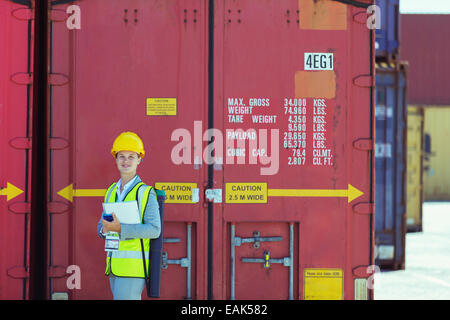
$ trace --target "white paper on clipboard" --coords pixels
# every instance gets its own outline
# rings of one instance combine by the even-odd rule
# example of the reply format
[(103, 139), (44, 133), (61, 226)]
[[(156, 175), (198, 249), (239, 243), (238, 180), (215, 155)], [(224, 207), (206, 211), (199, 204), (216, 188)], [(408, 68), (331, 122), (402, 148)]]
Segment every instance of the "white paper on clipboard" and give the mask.
[(114, 213), (118, 219), (120, 223), (129, 224), (136, 224), (140, 223), (140, 216), (137, 204), (137, 201), (129, 201), (125, 202), (103, 203), (104, 213), (109, 214)]

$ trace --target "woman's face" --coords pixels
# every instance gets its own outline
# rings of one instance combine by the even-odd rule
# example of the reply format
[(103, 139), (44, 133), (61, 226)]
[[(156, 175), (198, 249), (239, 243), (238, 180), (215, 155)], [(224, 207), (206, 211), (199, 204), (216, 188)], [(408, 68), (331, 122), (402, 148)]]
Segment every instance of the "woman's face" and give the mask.
[(140, 164), (141, 160), (140, 156), (135, 152), (129, 151), (119, 151), (116, 156), (116, 162), (118, 169), (121, 174), (128, 174), (135, 173), (137, 169), (137, 166)]

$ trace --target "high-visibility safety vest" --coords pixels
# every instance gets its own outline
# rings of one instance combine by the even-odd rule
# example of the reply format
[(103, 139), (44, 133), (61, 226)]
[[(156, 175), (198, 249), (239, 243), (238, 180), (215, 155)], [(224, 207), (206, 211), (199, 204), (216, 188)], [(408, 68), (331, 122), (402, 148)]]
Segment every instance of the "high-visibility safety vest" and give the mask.
[[(141, 239), (119, 240), (119, 247), (117, 251), (111, 252), (106, 259), (106, 266), (105, 275), (111, 274), (120, 277), (145, 278), (143, 266), (144, 265), (142, 256)], [(142, 199), (140, 199), (140, 204), (137, 196), (139, 187), (146, 185), (142, 182), (138, 182), (127, 194), (123, 201), (133, 201), (138, 200), (138, 206), (140, 210), (141, 223), (143, 223), (144, 213), (152, 187), (148, 185), (145, 190)], [(107, 190), (105, 196), (104, 202), (117, 202), (117, 183), (113, 183)], [(143, 239), (147, 275), (148, 275), (150, 243), (150, 239)]]

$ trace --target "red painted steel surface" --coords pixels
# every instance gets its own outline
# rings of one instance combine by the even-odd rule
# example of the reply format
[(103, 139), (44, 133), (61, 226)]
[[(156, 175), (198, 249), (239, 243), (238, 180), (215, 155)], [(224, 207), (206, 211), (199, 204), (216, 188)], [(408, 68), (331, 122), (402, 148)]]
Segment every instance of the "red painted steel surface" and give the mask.
[[(262, 298), (287, 299), (292, 289), (294, 298), (303, 299), (304, 273), (305, 268), (342, 269), (344, 277), (343, 298), (353, 299), (353, 268), (373, 264), (370, 253), (373, 239), (370, 214), (355, 214), (354, 206), (371, 202), (370, 167), (371, 157), (369, 151), (355, 149), (356, 141), (371, 138), (370, 88), (357, 86), (370, 72), (370, 31), (363, 25), (353, 21), (352, 16), (363, 10), (345, 6), (344, 30), (303, 30), (296, 21), (299, 1), (242, 1), (215, 1), (214, 62), (215, 87), (214, 94), (214, 126), (225, 135), (226, 129), (256, 127), (279, 130), (280, 156), (279, 171), (272, 175), (260, 175), (260, 165), (230, 165), (226, 156), (214, 168), (214, 187), (223, 189), (223, 202), (213, 204), (213, 299), (231, 299), (231, 226), (235, 225), (235, 237), (248, 238), (258, 231), (261, 237), (281, 237), (282, 241), (262, 242), (258, 250), (243, 244), (235, 248), (234, 297), (239, 298)], [(81, 30), (69, 31), (62, 25), (54, 24), (52, 42), (55, 53), (52, 69), (69, 77), (70, 84), (53, 89), (53, 136), (69, 140), (71, 147), (53, 152), (53, 199), (58, 199), (57, 191), (72, 183), (75, 189), (104, 188), (118, 177), (108, 149), (114, 138), (122, 130), (134, 130), (142, 136), (149, 152), (139, 172), (144, 181), (197, 183), (201, 202), (189, 204), (167, 203), (165, 238), (181, 239), (179, 243), (166, 243), (164, 249), (172, 261), (186, 257), (187, 223), (192, 223), (191, 298), (204, 300), (207, 296), (207, 214), (203, 196), (207, 173), (207, 164), (174, 165), (171, 153), (175, 143), (169, 140), (174, 129), (186, 128), (192, 136), (190, 159), (193, 163), (207, 143), (197, 144), (197, 139), (207, 128), (207, 8), (204, 1), (166, 2), (114, 1), (91, 1), (80, 3), (83, 19)], [(82, 272), (82, 289), (71, 291), (71, 299), (110, 298), (107, 279), (102, 275), (104, 266), (103, 245), (93, 231), (99, 217), (101, 198), (75, 197), (70, 212), (53, 215), (52, 258), (53, 265), (79, 264)], [(271, 197), (263, 204), (228, 204), (225, 183), (267, 183), (268, 189), (346, 189), (350, 183), (365, 194), (348, 205), (347, 198)], [(283, 104), (285, 98), (305, 98), (307, 102), (306, 163), (302, 166), (288, 166), (292, 151), (283, 148), (283, 136), (289, 125)], [(310, 96), (296, 95), (296, 71), (300, 72), (297, 88), (302, 93), (305, 52), (334, 53), (334, 77), (325, 72), (325, 78), (336, 86), (324, 85), (324, 96), (320, 96), (321, 86), (317, 85), (307, 92), (319, 95), (326, 107), (313, 109), (314, 99)], [(251, 115), (247, 115), (244, 123), (230, 124), (228, 116), (228, 98), (242, 99), (248, 107), (251, 98), (270, 99), (270, 106), (254, 108), (252, 115), (277, 115), (277, 123), (249, 126)], [(312, 166), (313, 134), (313, 111), (326, 113), (326, 146), (332, 154), (332, 165)], [(162, 276), (162, 298), (178, 299), (188, 296), (186, 268), (169, 263)], [(177, 98), (177, 116), (145, 116), (145, 98)], [(259, 262), (245, 262), (245, 258), (269, 257), (276, 260), (290, 256), (290, 226), (292, 226), (293, 282), (289, 288), (289, 268), (280, 263), (271, 263), (267, 269)], [(67, 291), (63, 279), (53, 279), (53, 292)]]
[(32, 63), (28, 61), (29, 45), (28, 41), (29, 31), (29, 20), (20, 20), (14, 17), (15, 13), (28, 11), (25, 6), (2, 0), (0, 4), (0, 186), (1, 190), (0, 197), (0, 299), (22, 299), (26, 297), (28, 289), (27, 270), (29, 255), (28, 251), (29, 223), (27, 195), (29, 176), (27, 172), (32, 154), (28, 151), (29, 141), (28, 115), (30, 102), (27, 98), (27, 92), (31, 87), (27, 85), (29, 78), (27, 73)]
[[(53, 265), (79, 265), (81, 272), (81, 289), (67, 290), (66, 277), (53, 279), (52, 292), (70, 292), (70, 299), (101, 299), (112, 298), (107, 278), (104, 274), (105, 264), (104, 241), (98, 238), (95, 229), (101, 214), (102, 197), (74, 197), (72, 205), (56, 193), (72, 183), (74, 189), (105, 189), (120, 178), (110, 151), (114, 139), (122, 131), (135, 131), (143, 140), (147, 155), (137, 171), (143, 181), (149, 184), (172, 182), (196, 183), (202, 189), (207, 167), (178, 166), (171, 163), (171, 150), (175, 142), (170, 141), (172, 130), (185, 127), (190, 131), (194, 120), (201, 120), (207, 117), (206, 102), (207, 26), (205, 2), (200, 0), (172, 1), (91, 0), (77, 3), (81, 10), (81, 30), (68, 30), (65, 23), (53, 23), (53, 49), (52, 71), (69, 77), (70, 81), (67, 85), (53, 87), (53, 117), (51, 124), (53, 137), (69, 141), (68, 148), (52, 151), (52, 199), (69, 205), (70, 211), (52, 215), (51, 258)], [(191, 297), (195, 299), (206, 299), (206, 279), (206, 212), (201, 203), (167, 203), (165, 211), (165, 238), (180, 239), (175, 243), (165, 243), (163, 250), (167, 252), (169, 261), (187, 257), (187, 225), (192, 223), (192, 260)], [(186, 281), (186, 268), (176, 264), (169, 264), (162, 272), (161, 298), (183, 299), (187, 296)], [(146, 98), (177, 98), (177, 116), (146, 116)], [(67, 4), (55, 7), (65, 10)]]
[(402, 59), (409, 62), (409, 87), (407, 99), (409, 104), (437, 105), (450, 105), (450, 94), (447, 85), (447, 78), (450, 71), (450, 62), (448, 58), (449, 44), (447, 40), (450, 36), (450, 15), (424, 14), (402, 14), (401, 19), (401, 39), (400, 37)]
[[(366, 10), (330, 1), (288, 0), (230, 0), (214, 1), (214, 47), (210, 57), (214, 62), (213, 110), (208, 108), (208, 2), (200, 0), (169, 1), (147, 0), (92, 0), (76, 2), (81, 12), (81, 28), (70, 30), (63, 19), (51, 22), (50, 99), (49, 254), (50, 298), (66, 292), (70, 299), (112, 299), (105, 271), (104, 242), (97, 237), (95, 229), (101, 213), (102, 191), (119, 178), (110, 150), (114, 138), (124, 130), (134, 131), (143, 138), (147, 154), (137, 172), (146, 183), (176, 188), (180, 184), (190, 192), (166, 193), (164, 258), (161, 299), (207, 299), (209, 287), (214, 299), (301, 299), (326, 293), (320, 279), (306, 280), (305, 272), (318, 275), (317, 269), (341, 270), (342, 288), (330, 294), (339, 298), (354, 299), (354, 278), (367, 277), (366, 267), (373, 264), (373, 159), (373, 76), (373, 33), (360, 18)], [(212, 205), (212, 225), (208, 225), (208, 213), (205, 195), (208, 177), (207, 120), (211, 114), (215, 131), (213, 187), (223, 192)], [(149, 115), (158, 108), (148, 98), (176, 98), (176, 115)], [(256, 129), (257, 147), (251, 148), (252, 134), (241, 142), (226, 133), (239, 129)], [(81, 288), (74, 288), (66, 270), (71, 264), (80, 267)], [(208, 269), (208, 228), (212, 233), (212, 266)], [(239, 149), (226, 144), (245, 143), (244, 157), (231, 157)], [(288, 108), (294, 101), (306, 104), (299, 114)], [(361, 191), (348, 200), (350, 184)], [(187, 195), (188, 203), (173, 203), (180, 195)], [(161, 107), (173, 112), (173, 102), (168, 100)], [(316, 58), (316, 67), (332, 70), (305, 70), (305, 65), (313, 66)], [(53, 6), (63, 13), (70, 3)], [(302, 139), (286, 139), (295, 133), (306, 136)], [(175, 164), (180, 156), (185, 155), (185, 163)], [(324, 274), (325, 283), (337, 282)], [(295, 141), (300, 141), (300, 148), (294, 152)], [(208, 271), (212, 274), (212, 283), (208, 283)]]
[[(364, 13), (364, 9), (329, 2), (330, 15), (339, 13), (344, 15), (344, 21), (337, 21), (333, 30), (311, 30), (324, 22), (318, 17), (304, 17), (308, 8), (320, 12), (320, 2), (306, 1), (270, 1), (243, 0), (216, 2), (215, 63), (215, 125), (225, 134), (227, 129), (255, 129), (259, 146), (253, 149), (249, 141), (245, 142), (246, 155), (241, 158), (245, 164), (229, 164), (226, 160), (223, 170), (214, 171), (215, 187), (224, 189), (224, 204), (214, 206), (214, 273), (213, 286), (215, 298), (230, 299), (232, 282), (230, 251), (231, 224), (236, 226), (236, 236), (248, 238), (257, 230), (261, 237), (282, 236), (282, 241), (263, 242), (257, 250), (250, 244), (235, 246), (235, 299), (289, 299), (288, 267), (276, 263), (265, 269), (263, 263), (247, 262), (243, 257), (263, 258), (264, 251), (269, 251), (271, 259), (289, 257), (289, 225), (293, 224), (293, 265), (294, 273), (292, 287), (294, 299), (304, 299), (304, 271), (308, 268), (342, 269), (344, 277), (343, 298), (354, 299), (354, 268), (373, 264), (373, 258), (370, 251), (373, 245), (373, 215), (355, 212), (373, 200), (373, 173), (371, 152), (372, 142), (368, 141), (366, 151), (356, 148), (359, 139), (374, 137), (371, 113), (371, 88), (356, 86), (364, 82), (373, 86), (373, 79), (363, 77), (371, 73), (370, 31), (362, 24), (355, 22), (352, 17)], [(284, 106), (289, 106), (290, 99), (306, 99), (306, 130), (297, 131), (306, 134), (306, 146), (297, 149), (305, 153), (305, 162), (296, 166), (293, 155), (295, 149), (284, 147), (285, 131), (289, 137), (289, 125), (295, 123)], [(226, 203), (235, 199), (236, 194), (225, 192), (227, 183), (246, 183), (267, 184), (268, 196), (265, 203)], [(333, 197), (302, 197), (288, 196), (286, 189), (346, 189), (349, 183), (365, 193), (348, 204), (347, 198)], [(333, 53), (334, 71), (305, 71), (304, 53)], [(255, 164), (249, 164), (251, 150), (266, 149), (269, 156), (277, 156), (272, 147), (279, 143), (279, 168), (262, 176), (261, 168), (270, 168), (260, 157)], [(229, 109), (242, 101), (248, 108), (255, 98), (267, 101), (271, 106), (254, 106), (250, 114), (244, 114), (241, 123), (235, 123), (234, 112)], [(323, 141), (331, 154), (331, 164), (323, 157), (320, 165), (314, 165), (314, 153)], [(256, 123), (254, 117), (261, 115), (277, 117), (263, 118), (277, 123)], [(267, 147), (264, 147), (265, 138), (259, 130), (267, 129)], [(280, 189), (281, 196), (271, 196), (271, 189)], [(269, 140), (279, 129), (279, 140)], [(328, 83), (330, 77), (335, 80), (335, 86)], [(311, 18), (312, 24), (301, 23)], [(332, 19), (327, 15), (326, 23)]]

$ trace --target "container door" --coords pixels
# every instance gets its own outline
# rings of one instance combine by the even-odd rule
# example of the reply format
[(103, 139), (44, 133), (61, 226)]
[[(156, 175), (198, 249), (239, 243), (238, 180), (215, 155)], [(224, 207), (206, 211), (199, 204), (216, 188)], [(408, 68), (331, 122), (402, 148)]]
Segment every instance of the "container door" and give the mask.
[(222, 146), (215, 144), (214, 188), (223, 188), (223, 204), (214, 204), (213, 229), (213, 298), (236, 299), (354, 299), (356, 289), (366, 298), (369, 291), (359, 286), (368, 276), (361, 266), (372, 265), (372, 147), (371, 61), (371, 31), (363, 24), (357, 23), (352, 17), (366, 12), (362, 9), (331, 1), (294, 0), (290, 1), (226, 0), (216, 2), (214, 77), (214, 127), (222, 130), (213, 133), (216, 141), (223, 141), (223, 152), (219, 155)]
[[(52, 21), (51, 34), (52, 51), (50, 69), (54, 77), (50, 106), (51, 114), (51, 137), (55, 142), (51, 155), (51, 169), (50, 182), (55, 211), (50, 213), (51, 233), (50, 263), (54, 270), (51, 282), (52, 298), (93, 299), (112, 298), (108, 278), (104, 276), (105, 264), (104, 241), (97, 237), (96, 228), (102, 212), (101, 206), (106, 188), (120, 178), (113, 158), (110, 153), (114, 139), (123, 131), (135, 131), (144, 141), (146, 155), (137, 173), (145, 183), (166, 191), (166, 198), (161, 299), (205, 298), (206, 279), (205, 260), (205, 210), (197, 197), (203, 188), (206, 168), (197, 156), (203, 142), (201, 133), (196, 137), (200, 144), (194, 144), (194, 121), (202, 122), (207, 116), (206, 103), (207, 30), (205, 1), (197, 0), (178, 1), (140, 0), (91, 0), (71, 3), (53, 4), (54, 15), (68, 12), (69, 18)], [(78, 271), (82, 279), (77, 287), (76, 275)]]
[[(392, 265), (395, 253), (395, 204), (395, 176), (396, 172), (395, 163), (395, 154), (394, 153), (396, 146), (394, 142), (396, 134), (395, 128), (397, 123), (396, 104), (397, 91), (394, 85), (396, 76), (394, 72), (385, 71), (381, 74), (377, 74), (376, 103), (376, 119), (375, 160), (376, 183), (375, 196), (376, 206), (375, 225), (377, 253), (377, 258), (376, 262), (380, 263), (380, 259), (384, 264), (387, 261)], [(385, 110), (384, 116), (381, 110)]]
[(406, 235), (407, 228), (406, 225), (406, 193), (407, 195), (406, 186), (407, 152), (407, 143), (406, 139), (407, 133), (407, 112), (406, 97), (407, 73), (402, 65), (397, 75), (397, 81), (398, 93), (396, 102), (397, 106), (396, 111), (398, 120), (397, 123), (397, 134), (395, 138), (395, 142), (397, 146), (395, 149), (396, 165), (396, 174), (395, 178), (396, 187), (395, 191), (396, 225), (396, 237), (395, 241), (396, 249), (395, 257), (396, 263), (396, 267), (400, 269), (404, 269), (405, 265)]
[[(175, 299), (235, 298), (314, 299), (349, 299), (368, 296), (366, 267), (373, 264), (373, 155), (373, 76), (373, 34), (358, 17), (366, 15), (366, 10), (331, 1), (295, 0), (278, 1), (240, 0), (209, 1), (187, 0), (93, 0), (82, 2), (53, 2), (51, 29), (50, 96), (50, 247), (50, 292), (52, 298), (111, 298), (108, 279), (102, 276), (105, 264), (102, 242), (94, 231), (100, 217), (102, 198), (107, 187), (119, 179), (110, 150), (115, 137), (122, 131), (134, 131), (143, 138), (147, 153), (138, 173), (145, 182), (166, 191), (162, 298)], [(203, 194), (211, 203), (205, 205)]]
[(30, 59), (32, 50), (31, 35), (33, 26), (29, 9), (25, 1), (0, 1), (0, 130), (0, 284), (0, 299), (26, 299), (28, 293), (29, 237), (29, 189), (31, 157), (30, 149), (31, 141), (30, 111), (32, 98), (31, 89), (32, 62)]
[(375, 142), (376, 184), (375, 194), (376, 204), (375, 222), (376, 226), (376, 235), (375, 239), (377, 251), (376, 264), (395, 269), (404, 267), (404, 252), (405, 232), (406, 190), (405, 186), (406, 172), (406, 118), (405, 93), (406, 87), (404, 70), (401, 65), (392, 65), (383, 64), (377, 69), (376, 90), (376, 138)]

